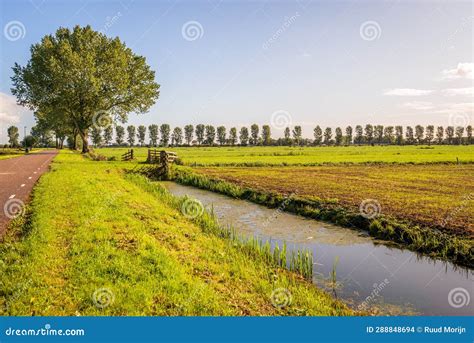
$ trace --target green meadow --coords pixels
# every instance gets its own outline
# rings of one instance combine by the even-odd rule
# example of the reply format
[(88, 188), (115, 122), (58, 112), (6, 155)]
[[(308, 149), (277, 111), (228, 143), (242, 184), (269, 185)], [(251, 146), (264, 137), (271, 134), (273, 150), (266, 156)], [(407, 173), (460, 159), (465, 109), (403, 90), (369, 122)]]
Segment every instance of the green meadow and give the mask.
[[(428, 146), (424, 145), (410, 145), (406, 146), (374, 146), (308, 147), (277, 147), (273, 146), (267, 147), (203, 147), (168, 147), (167, 149), (177, 152), (182, 162), (187, 165), (196, 165), (201, 166), (214, 165), (314, 165), (328, 163), (416, 163), (463, 163), (474, 162), (474, 146), (470, 145), (451, 146), (445, 145)], [(103, 148), (94, 150), (104, 156), (118, 158), (130, 149), (124, 148)], [(134, 148), (136, 158), (142, 161), (146, 159), (148, 148)]]

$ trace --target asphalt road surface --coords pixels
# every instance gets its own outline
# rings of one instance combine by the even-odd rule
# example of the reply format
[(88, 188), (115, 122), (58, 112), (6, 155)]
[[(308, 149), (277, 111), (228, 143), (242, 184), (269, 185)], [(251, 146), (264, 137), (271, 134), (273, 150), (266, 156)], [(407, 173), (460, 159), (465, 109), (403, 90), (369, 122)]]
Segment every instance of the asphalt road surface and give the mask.
[(51, 162), (56, 155), (58, 151), (50, 150), (39, 152), (3, 160), (0, 160), (0, 237), (5, 233), (8, 224), (14, 217), (21, 214), (35, 183), (43, 173), (47, 171)]

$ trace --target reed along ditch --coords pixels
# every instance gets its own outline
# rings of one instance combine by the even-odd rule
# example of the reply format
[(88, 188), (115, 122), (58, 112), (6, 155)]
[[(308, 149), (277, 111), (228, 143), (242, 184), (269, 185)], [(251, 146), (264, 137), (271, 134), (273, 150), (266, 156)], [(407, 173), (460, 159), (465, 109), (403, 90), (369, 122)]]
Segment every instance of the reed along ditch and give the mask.
[(162, 182), (168, 191), (177, 197), (187, 195), (200, 201), (208, 211), (213, 211), (222, 226), (231, 226), (239, 233), (247, 237), (257, 237), (273, 245), (286, 243), (288, 251), (295, 250), (306, 250), (312, 252), (314, 259), (312, 282), (329, 292), (352, 307), (358, 309), (371, 309), (383, 315), (474, 315), (474, 311), (471, 306), (453, 306), (453, 292), (461, 288), (469, 292), (470, 298), (474, 299), (473, 283), (474, 279), (474, 270), (460, 267), (449, 262), (433, 259), (399, 247), (385, 245), (362, 232), (345, 228), (287, 213), (277, 209), (271, 209), (246, 201), (232, 198), (205, 190), (170, 182)]

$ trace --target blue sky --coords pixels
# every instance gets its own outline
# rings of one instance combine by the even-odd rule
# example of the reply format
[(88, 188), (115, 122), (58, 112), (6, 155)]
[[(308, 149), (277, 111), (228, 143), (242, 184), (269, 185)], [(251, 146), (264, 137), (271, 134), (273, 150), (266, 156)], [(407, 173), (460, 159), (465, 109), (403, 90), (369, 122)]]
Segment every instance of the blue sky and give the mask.
[(138, 54), (144, 55), (156, 73), (157, 82), (161, 84), (160, 100), (144, 115), (130, 114), (129, 124), (168, 123), (173, 126), (203, 123), (231, 126), (272, 123), (274, 136), (278, 136), (285, 125), (302, 125), (306, 136), (311, 137), (313, 127), (318, 124), (331, 127), (371, 123), (389, 125), (414, 125), (418, 124), (463, 125), (473, 124), (473, 6), (471, 2), (391, 1), (249, 1), (86, 1), (0, 0), (1, 37), (0, 42), (0, 142), (5, 141), (6, 127), (13, 124), (30, 128), (34, 123), (32, 113), (15, 105), (10, 92), (11, 66), (16, 62), (24, 65), (29, 57), (29, 46), (61, 26), (90, 25), (110, 36), (118, 36)]

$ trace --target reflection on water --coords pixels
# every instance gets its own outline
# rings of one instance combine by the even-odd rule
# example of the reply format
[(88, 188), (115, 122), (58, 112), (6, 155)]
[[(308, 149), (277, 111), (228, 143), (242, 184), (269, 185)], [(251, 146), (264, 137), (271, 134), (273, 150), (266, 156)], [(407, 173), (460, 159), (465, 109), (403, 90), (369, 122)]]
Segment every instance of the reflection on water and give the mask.
[[(473, 285), (474, 271), (457, 267), (452, 264), (423, 257), (410, 251), (382, 245), (364, 233), (324, 223), (268, 208), (249, 202), (235, 199), (207, 191), (166, 181), (166, 186), (170, 192), (178, 196), (187, 195), (198, 199), (209, 209), (213, 210), (221, 224), (233, 226), (239, 233), (249, 236), (258, 236), (265, 240), (269, 240), (272, 244), (286, 242), (288, 249), (306, 249), (313, 252), (314, 260), (314, 283), (332, 292), (355, 308), (369, 307), (385, 314), (463, 315), (473, 315), (472, 306), (452, 307), (448, 296), (451, 290), (459, 287), (465, 289), (470, 297), (474, 299)], [(335, 284), (331, 276), (336, 258), (338, 259)]]

